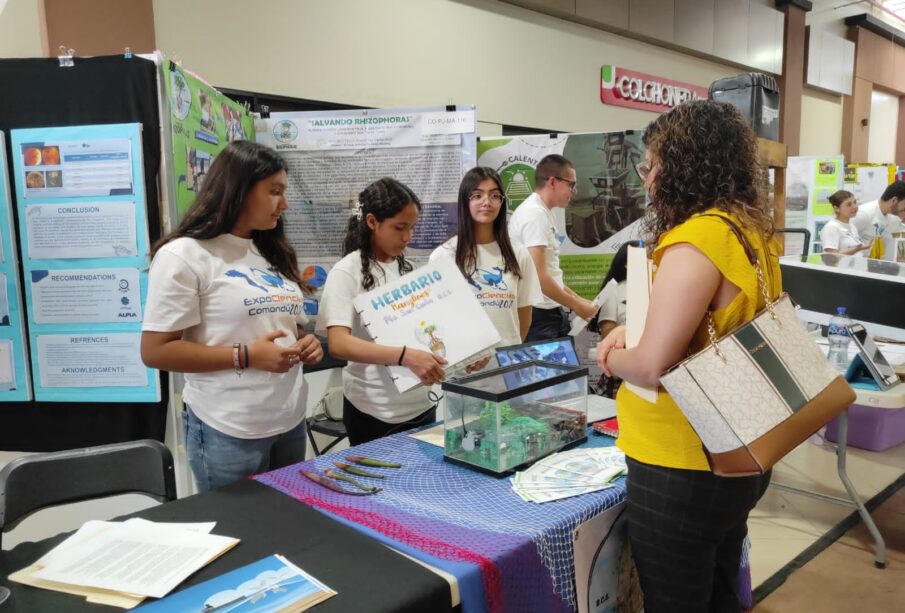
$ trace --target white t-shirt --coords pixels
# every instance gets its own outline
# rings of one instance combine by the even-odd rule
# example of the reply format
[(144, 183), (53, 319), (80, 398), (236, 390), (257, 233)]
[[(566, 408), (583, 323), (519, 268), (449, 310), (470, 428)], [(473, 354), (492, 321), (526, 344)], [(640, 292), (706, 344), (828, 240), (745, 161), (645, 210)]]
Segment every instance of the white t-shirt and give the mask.
[[(343, 388), (345, 397), (360, 411), (388, 423), (399, 423), (407, 421), (427, 411), (432, 405), (427, 396), (429, 389), (421, 386), (400, 394), (393, 383), (390, 372), (386, 366), (349, 361), (343, 371)], [(352, 303), (357, 296), (363, 293), (360, 252), (356, 250), (343, 258), (329, 271), (320, 303), (316, 329), (317, 333), (326, 334), (329, 327), (338, 326), (349, 328), (354, 337), (371, 341), (368, 331), (361, 325), (360, 318)], [(400, 277), (396, 261), (386, 264), (372, 261), (370, 269), (377, 287)]]
[[(824, 251), (828, 248), (834, 249), (839, 251), (856, 247), (864, 243), (853, 226), (849, 223), (845, 223), (833, 218), (825, 224), (820, 233), (821, 240)], [(865, 258), (870, 250), (864, 250), (857, 253)]]
[(618, 282), (613, 278), (604, 288), (602, 292), (602, 302), (598, 317), (598, 328), (601, 321), (614, 321), (618, 326), (625, 325), (626, 319), (626, 308), (627, 282)]
[(898, 216), (891, 214), (883, 214), (880, 210), (878, 201), (873, 201), (860, 205), (857, 215), (850, 222), (856, 232), (865, 241), (875, 238), (883, 241), (884, 251), (882, 259), (895, 261), (895, 241), (891, 234), (902, 231), (903, 225)]
[[(183, 340), (211, 346), (231, 346), (236, 343), (248, 344), (262, 335), (278, 330), (287, 333), (276, 343), (288, 346), (297, 341), (297, 326), (305, 323), (302, 292), (298, 284), (285, 280), (258, 252), (251, 240), (225, 233), (213, 239), (201, 240), (183, 237), (166, 244), (157, 253), (150, 267), (148, 292), (142, 331), (165, 332), (183, 331)], [(303, 378), (301, 365), (285, 373), (273, 373), (254, 369), (253, 355), (250, 367), (240, 376), (232, 369), (203, 373), (185, 373), (184, 400), (202, 421), (219, 431), (238, 438), (255, 439), (283, 433), (297, 426), (304, 417), (306, 407), (299, 405)]]
[[(501, 336), (501, 346), (518, 344), (522, 342), (519, 323), (518, 308), (534, 305), (542, 301), (542, 294), (533, 261), (525, 248), (513, 243), (513, 249), (521, 274), (521, 279), (510, 271), (504, 271), (504, 263), (499, 244), (495, 241), (488, 244), (476, 245), (476, 272), (468, 281), (480, 303)], [(457, 241), (457, 237), (453, 237), (433, 251), (430, 257), (431, 262), (443, 256), (454, 260)]]
[[(563, 273), (560, 267), (560, 246), (566, 235), (557, 232), (552, 211), (546, 206), (540, 196), (535, 192), (519, 205), (508, 221), (508, 226), (511, 239), (527, 248), (541, 246), (545, 248), (545, 264), (548, 274), (561, 288), (564, 284)], [(534, 306), (539, 308), (550, 309), (556, 308), (562, 305), (543, 295), (543, 300)]]

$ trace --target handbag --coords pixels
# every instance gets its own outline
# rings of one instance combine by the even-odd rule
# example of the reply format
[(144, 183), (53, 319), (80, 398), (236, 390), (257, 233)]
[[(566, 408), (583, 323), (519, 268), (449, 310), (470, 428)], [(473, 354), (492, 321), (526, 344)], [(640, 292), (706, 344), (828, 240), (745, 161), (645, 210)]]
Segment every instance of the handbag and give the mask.
[(770, 300), (762, 270), (750, 243), (734, 222), (719, 215), (713, 215), (727, 223), (744, 248), (747, 257), (755, 269), (760, 290), (767, 305), (751, 320), (720, 338), (716, 334), (711, 311), (705, 315), (710, 344), (673, 367), (659, 379), (701, 439), (712, 473), (722, 476), (749, 476), (763, 474), (790, 451), (844, 410), (855, 400), (855, 393), (846, 381), (829, 363), (818, 346), (809, 336), (788, 294), (783, 293), (774, 301)]

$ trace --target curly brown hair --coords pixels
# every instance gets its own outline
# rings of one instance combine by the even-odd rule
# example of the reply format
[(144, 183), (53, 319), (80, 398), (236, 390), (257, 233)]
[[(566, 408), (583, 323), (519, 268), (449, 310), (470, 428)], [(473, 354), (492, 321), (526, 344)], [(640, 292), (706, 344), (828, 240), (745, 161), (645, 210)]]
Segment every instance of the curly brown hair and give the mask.
[(767, 239), (773, 235), (774, 226), (766, 192), (766, 171), (758, 163), (756, 138), (752, 129), (736, 108), (728, 104), (706, 100), (699, 100), (682, 104), (661, 115), (646, 128), (643, 139), (657, 168), (650, 194), (651, 204), (643, 220), (642, 231), (650, 243), (655, 244), (663, 233), (682, 223), (695, 214), (714, 208), (733, 214), (743, 225), (759, 228)]

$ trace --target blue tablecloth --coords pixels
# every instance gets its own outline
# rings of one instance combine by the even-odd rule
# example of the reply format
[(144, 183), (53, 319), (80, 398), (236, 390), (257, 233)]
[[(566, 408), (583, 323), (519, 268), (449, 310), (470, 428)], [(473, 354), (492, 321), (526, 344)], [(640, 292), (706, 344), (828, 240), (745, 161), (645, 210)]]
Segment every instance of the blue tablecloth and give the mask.
[[(443, 461), (443, 449), (417, 440), (405, 434), (397, 434), (311, 461), (259, 475), (254, 478), (319, 509), (406, 553), (453, 574), (458, 580), (463, 611), (576, 610), (573, 549), (574, 530), (584, 521), (621, 502), (625, 498), (624, 478), (611, 489), (542, 504), (525, 502), (512, 491), (509, 478), (500, 479)], [(303, 477), (299, 471), (313, 468), (322, 471), (348, 455), (359, 455), (402, 463), (402, 469), (369, 469), (387, 475), (383, 480), (363, 478), (359, 481), (380, 485), (384, 490), (373, 496), (351, 496), (334, 492)], [(589, 434), (588, 447), (612, 446), (612, 438)]]

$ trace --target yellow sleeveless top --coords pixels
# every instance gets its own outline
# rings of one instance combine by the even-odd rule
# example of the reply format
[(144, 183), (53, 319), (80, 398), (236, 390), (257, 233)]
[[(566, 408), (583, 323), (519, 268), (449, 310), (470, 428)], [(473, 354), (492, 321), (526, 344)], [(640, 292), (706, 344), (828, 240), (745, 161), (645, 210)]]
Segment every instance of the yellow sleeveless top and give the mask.
[[(674, 401), (661, 386), (656, 403), (650, 403), (630, 391), (623, 384), (616, 396), (619, 430), (617, 444), (629, 457), (648, 464), (681, 469), (710, 470), (700, 440)], [(667, 247), (679, 243), (690, 243), (704, 253), (726, 278), (741, 290), (729, 305), (713, 313), (716, 332), (720, 336), (751, 320), (766, 305), (759, 289), (755, 272), (748, 260), (741, 244), (723, 220), (698, 214), (663, 234), (653, 254), (654, 263), (659, 264)], [(771, 298), (775, 299), (781, 291), (781, 280), (778, 260), (779, 246), (775, 241), (765, 242), (758, 231), (749, 231), (735, 218), (717, 209), (709, 209), (704, 213), (729, 217), (742, 229), (756, 252)], [(690, 352), (694, 354), (709, 343), (706, 324), (702, 323), (691, 341)]]

